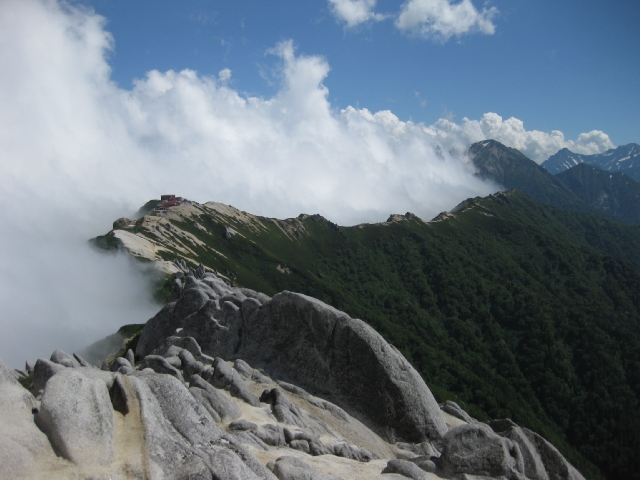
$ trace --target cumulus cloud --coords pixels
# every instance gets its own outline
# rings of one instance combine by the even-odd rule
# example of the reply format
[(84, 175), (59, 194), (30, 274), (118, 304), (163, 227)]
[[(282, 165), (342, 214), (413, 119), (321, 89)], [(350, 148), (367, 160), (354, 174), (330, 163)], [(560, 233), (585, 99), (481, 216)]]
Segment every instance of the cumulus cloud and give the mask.
[(373, 12), (377, 0), (329, 0), (330, 9), (334, 16), (340, 21), (345, 23), (347, 28), (351, 28), (366, 22), (383, 20), (386, 16)]
[[(130, 213), (146, 201), (168, 191), (201, 202), (215, 199), (253, 213), (282, 218), (317, 212), (342, 225), (384, 220), (391, 213), (411, 211), (428, 219), (469, 197), (491, 193), (497, 188), (477, 179), (463, 153), (470, 142), (486, 137), (493, 130), (482, 131), (495, 117), (458, 124), (443, 120), (431, 126), (403, 121), (389, 111), (376, 112), (350, 107), (338, 112), (330, 105), (324, 80), (331, 69), (323, 57), (297, 54), (291, 41), (282, 42), (270, 51), (279, 62), (281, 87), (272, 98), (245, 97), (230, 86), (231, 72), (223, 69), (218, 76), (201, 76), (193, 71), (151, 71), (128, 91), (111, 82), (107, 57), (114, 43), (100, 16), (53, 0), (7, 0), (0, 3), (0, 106), (0, 191), (5, 202), (0, 212), (3, 229), (0, 245), (4, 254), (0, 272), (0, 357), (16, 366), (24, 359), (49, 355), (54, 348), (76, 349), (128, 323), (145, 322), (154, 312), (138, 270), (124, 258), (105, 258), (88, 249), (84, 240), (109, 230), (112, 220)], [(582, 148), (598, 148), (606, 138), (594, 131), (575, 141)], [(502, 141), (516, 141), (504, 133)]]
[[(209, 77), (201, 77), (192, 71), (149, 72), (145, 79), (137, 81), (131, 92), (121, 92), (121, 106), (127, 113), (121, 117), (138, 148), (133, 154), (162, 168), (155, 168), (152, 180), (170, 179), (175, 188), (201, 200), (218, 199), (253, 212), (273, 216), (293, 216), (303, 212), (319, 212), (342, 224), (383, 220), (390, 212), (411, 209), (427, 217), (437, 214), (473, 192), (488, 191), (489, 187), (476, 180), (463, 158), (442, 150), (420, 124), (401, 121), (389, 111), (372, 114), (367, 110), (350, 108), (336, 113), (328, 101), (328, 91), (323, 82), (330, 70), (324, 57), (296, 55), (291, 41), (284, 41), (269, 51), (280, 59), (281, 88), (273, 98), (243, 97), (236, 91)], [(413, 187), (418, 178), (426, 179), (422, 189)]]
[(457, 37), (472, 33), (494, 34), (495, 30), (493, 19), (498, 12), (496, 7), (484, 8), (479, 12), (470, 0), (462, 0), (457, 3), (453, 3), (449, 0), (409, 0), (401, 7), (401, 11), (395, 22), (395, 26), (401, 31), (415, 35), (446, 41), (453, 36)]
[(468, 144), (487, 139), (494, 139), (506, 145), (519, 150), (539, 164), (562, 148), (568, 148), (576, 153), (591, 154), (599, 153), (615, 147), (606, 133), (597, 130), (580, 134), (576, 140), (567, 140), (561, 131), (555, 130), (549, 133), (535, 130), (526, 130), (523, 121), (513, 117), (505, 120), (496, 113), (485, 113), (480, 120), (471, 120), (464, 118), (461, 124), (445, 119), (441, 119), (425, 129), (439, 141), (446, 142), (452, 140)]
[(609, 149), (615, 148), (615, 146), (611, 141), (607, 134), (598, 130), (593, 130), (586, 133), (580, 133), (576, 141), (568, 141), (563, 148), (568, 148), (576, 153), (587, 154), (595, 154), (600, 153)]

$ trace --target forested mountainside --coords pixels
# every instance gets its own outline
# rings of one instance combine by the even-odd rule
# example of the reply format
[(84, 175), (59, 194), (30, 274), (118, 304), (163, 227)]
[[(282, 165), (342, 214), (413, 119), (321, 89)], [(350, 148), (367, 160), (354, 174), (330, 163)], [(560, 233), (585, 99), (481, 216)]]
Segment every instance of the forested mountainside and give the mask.
[(626, 173), (611, 173), (585, 163), (582, 163), (559, 173), (555, 176), (584, 202), (590, 206), (602, 211), (605, 215), (627, 223), (640, 224), (640, 184)]
[[(589, 215), (557, 209), (535, 202), (519, 192), (513, 191), (470, 200), (427, 223), (413, 215), (392, 215), (386, 223), (342, 228), (315, 214), (284, 220), (257, 217), (222, 204), (188, 202), (132, 221), (120, 219), (115, 230), (95, 241), (104, 247), (123, 247), (140, 258), (159, 261), (167, 272), (179, 271), (176, 264), (194, 267), (200, 262), (239, 285), (272, 294), (285, 289), (311, 295), (369, 323), (402, 352), (419, 371), (439, 401), (454, 399), (479, 419), (509, 417), (524, 426), (538, 432), (555, 444), (587, 477), (639, 478), (640, 370), (640, 228)], [(164, 291), (170, 296), (172, 279), (168, 278)]]

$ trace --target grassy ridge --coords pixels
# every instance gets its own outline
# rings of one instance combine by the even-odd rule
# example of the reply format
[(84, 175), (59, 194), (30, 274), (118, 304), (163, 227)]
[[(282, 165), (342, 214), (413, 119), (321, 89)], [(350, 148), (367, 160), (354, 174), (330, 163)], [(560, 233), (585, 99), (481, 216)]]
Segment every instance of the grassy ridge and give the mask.
[[(368, 322), (412, 362), (440, 401), (449, 398), (462, 402), (471, 414), (481, 419), (507, 417), (540, 433), (557, 446), (588, 478), (639, 478), (640, 371), (640, 228), (577, 212), (571, 213), (534, 202), (516, 191), (464, 202), (451, 218), (427, 224), (410, 214), (385, 224), (341, 228), (319, 216), (302, 216), (279, 223), (261, 218), (258, 230), (230, 217), (202, 214), (196, 219), (207, 231), (195, 227), (192, 219), (171, 222), (205, 242), (204, 246), (190, 245), (204, 265), (234, 276), (237, 283), (270, 294), (286, 289), (311, 295)], [(225, 226), (240, 233), (227, 239)]]

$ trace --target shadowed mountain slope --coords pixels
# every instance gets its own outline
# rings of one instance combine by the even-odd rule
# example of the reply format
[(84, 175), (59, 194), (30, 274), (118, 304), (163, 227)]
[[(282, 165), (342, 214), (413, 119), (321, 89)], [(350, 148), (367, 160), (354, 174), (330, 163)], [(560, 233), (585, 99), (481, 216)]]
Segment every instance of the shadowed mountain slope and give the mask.
[(470, 145), (469, 155), (478, 171), (477, 175), (484, 179), (493, 181), (509, 189), (516, 189), (524, 193), (536, 201), (562, 208), (587, 212), (592, 211), (570, 189), (539, 165), (516, 149), (508, 147), (494, 140), (487, 140)]
[(582, 163), (556, 174), (556, 178), (563, 183), (585, 203), (597, 209), (610, 217), (623, 222), (636, 224), (640, 223), (640, 183), (624, 173), (610, 173), (588, 164)]
[(495, 182), (507, 188), (514, 188), (526, 194), (534, 200), (556, 207), (604, 216), (627, 223), (640, 223), (640, 185), (630, 177), (624, 174), (612, 174), (594, 166), (576, 161), (577, 165), (554, 176), (518, 151), (491, 140), (475, 143), (470, 147), (469, 154), (478, 170), (477, 175)]

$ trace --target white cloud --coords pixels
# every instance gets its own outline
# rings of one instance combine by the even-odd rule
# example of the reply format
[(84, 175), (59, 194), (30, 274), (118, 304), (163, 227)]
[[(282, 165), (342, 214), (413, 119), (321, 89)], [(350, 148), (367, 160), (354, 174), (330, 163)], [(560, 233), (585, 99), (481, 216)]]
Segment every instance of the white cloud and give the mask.
[(504, 120), (497, 113), (485, 113), (480, 120), (470, 120), (465, 117), (460, 125), (450, 120), (441, 119), (426, 129), (430, 134), (444, 142), (452, 138), (467, 145), (479, 141), (487, 139), (494, 139), (506, 145), (519, 150), (539, 164), (562, 148), (569, 148), (572, 152), (590, 154), (599, 153), (615, 147), (606, 133), (595, 130), (591, 132), (580, 134), (577, 140), (566, 140), (562, 132), (555, 130), (549, 133), (535, 130), (526, 130), (522, 121), (514, 117)]
[(232, 75), (232, 71), (230, 69), (226, 68), (222, 70), (218, 73), (218, 78), (221, 83), (226, 83), (230, 79)]
[[(297, 55), (291, 42), (282, 42), (271, 51), (280, 59), (281, 88), (273, 98), (245, 97), (229, 86), (230, 71), (224, 70), (216, 77), (203, 77), (190, 70), (149, 73), (129, 90), (119, 89), (111, 80), (106, 56), (113, 43), (100, 16), (50, 0), (6, 0), (0, 3), (0, 106), (0, 192), (5, 203), (0, 211), (2, 262), (0, 266), (0, 357), (16, 366), (22, 359), (48, 355), (56, 346), (72, 350), (125, 324), (145, 321), (154, 311), (146, 302), (138, 271), (125, 261), (102, 257), (87, 249), (83, 240), (108, 231), (114, 218), (128, 214), (166, 190), (202, 202), (215, 199), (257, 214), (283, 218), (317, 212), (340, 224), (384, 220), (391, 213), (411, 211), (427, 219), (471, 196), (490, 194), (495, 188), (475, 178), (463, 154), (469, 143), (498, 131), (501, 141), (516, 142), (526, 131), (509, 136), (506, 124), (517, 130), (517, 121), (487, 114), (481, 121), (464, 121), (461, 126), (444, 119), (431, 126), (402, 121), (389, 111), (376, 112), (350, 107), (338, 112), (330, 105), (324, 81), (330, 67), (323, 57)], [(608, 139), (593, 132), (577, 139), (581, 148), (596, 148)]]
[(475, 33), (481, 33), (491, 35), (496, 31), (492, 20), (498, 12), (496, 7), (484, 8), (480, 11), (476, 9), (470, 0), (463, 0), (457, 3), (453, 3), (449, 0), (409, 0), (401, 7), (401, 11), (395, 22), (396, 27), (404, 32), (445, 41), (454, 36), (459, 37), (466, 34)]
[(376, 4), (376, 0), (329, 0), (329, 5), (332, 12), (339, 21), (345, 22), (347, 27), (351, 28), (363, 23), (370, 21), (378, 21), (384, 19), (384, 15), (378, 14), (373, 11)]
[(615, 147), (606, 133), (598, 130), (593, 130), (589, 132), (580, 134), (575, 142), (570, 141), (566, 147), (576, 153), (587, 154), (596, 154)]
[[(170, 179), (175, 189), (201, 200), (217, 199), (256, 213), (274, 216), (294, 216), (302, 212), (319, 212), (342, 224), (383, 220), (390, 212), (412, 210), (427, 217), (434, 215), (458, 202), (464, 195), (491, 189), (475, 179), (463, 160), (446, 154), (440, 158), (435, 153), (436, 145), (421, 125), (401, 121), (389, 112), (372, 113), (351, 108), (335, 113), (327, 99), (328, 90), (322, 83), (330, 69), (323, 57), (296, 55), (291, 40), (278, 45), (270, 51), (281, 59), (281, 89), (272, 99), (246, 98), (212, 78), (200, 77), (192, 71), (149, 72), (146, 78), (137, 82), (132, 92), (122, 92), (123, 106), (129, 114), (121, 118), (139, 148), (133, 153), (163, 166), (161, 170), (155, 169), (153, 180)], [(422, 189), (412, 187), (419, 177), (426, 179)]]

